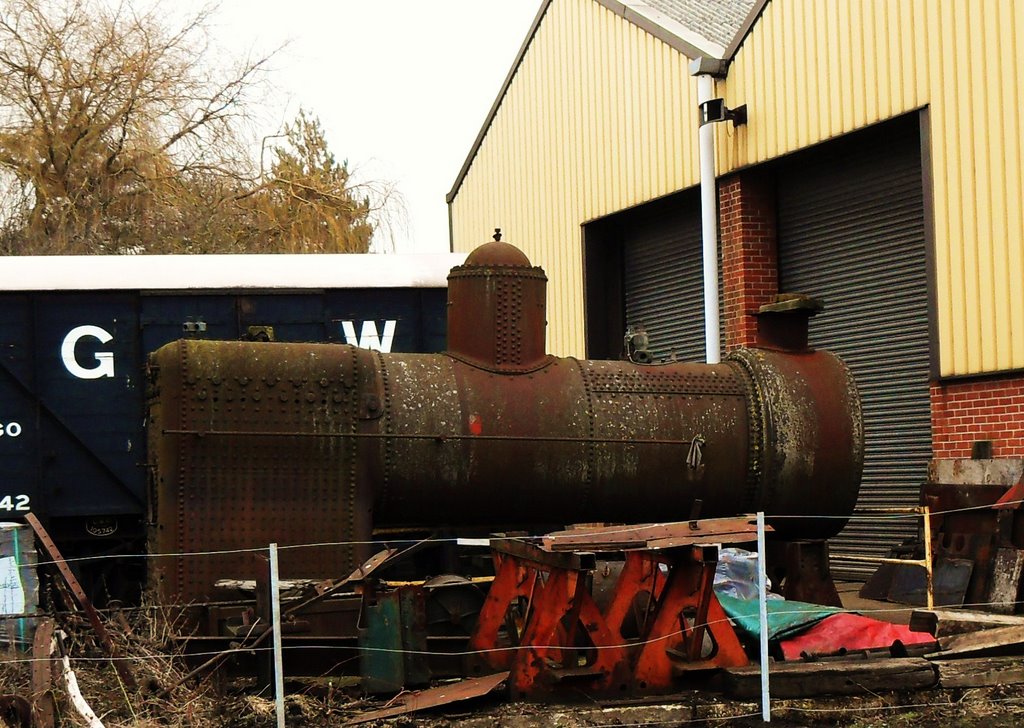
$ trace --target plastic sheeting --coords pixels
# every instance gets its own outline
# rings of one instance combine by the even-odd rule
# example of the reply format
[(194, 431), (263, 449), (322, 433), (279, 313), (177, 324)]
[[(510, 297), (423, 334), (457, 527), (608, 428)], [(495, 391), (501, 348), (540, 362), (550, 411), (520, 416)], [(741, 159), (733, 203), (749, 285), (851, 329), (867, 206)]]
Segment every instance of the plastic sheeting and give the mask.
[[(15, 644), (25, 647), (30, 646), (35, 621), (23, 615), (36, 613), (38, 605), (38, 580), (36, 574), (36, 558), (32, 533), (22, 524), (0, 523), (0, 644)], [(8, 619), (4, 615), (14, 615)]]
[[(719, 558), (714, 579), (714, 587), (716, 594), (742, 599), (758, 599), (758, 552), (732, 547), (720, 548)], [(781, 599), (782, 597), (769, 591), (767, 599)], [(769, 579), (766, 586), (771, 590), (771, 583)]]
[[(805, 630), (816, 623), (842, 610), (835, 608), (795, 601), (776, 599), (767, 602), (769, 640), (780, 640)], [(719, 593), (718, 598), (727, 615), (742, 632), (755, 640), (760, 640), (759, 611), (758, 599), (738, 599)]]

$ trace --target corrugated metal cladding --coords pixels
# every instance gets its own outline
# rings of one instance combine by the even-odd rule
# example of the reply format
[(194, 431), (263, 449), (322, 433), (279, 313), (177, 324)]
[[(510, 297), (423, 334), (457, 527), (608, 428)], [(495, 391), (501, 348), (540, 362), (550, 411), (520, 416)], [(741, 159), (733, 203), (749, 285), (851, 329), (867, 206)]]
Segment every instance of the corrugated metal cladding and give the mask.
[(541, 22), (451, 206), (453, 249), (463, 252), (489, 240), (494, 227), (502, 227), (505, 240), (521, 247), (535, 265), (543, 266), (548, 274), (548, 349), (555, 354), (580, 356), (584, 353), (581, 224), (695, 184), (699, 176), (695, 124), (695, 85), (687, 71), (687, 57), (592, 0), (553, 0)]
[[(718, 175), (770, 160), (923, 107), (929, 108), (939, 372), (945, 376), (1024, 368), (1024, 245), (1020, 244), (1024, 221), (1024, 58), (1024, 2), (1009, 0), (774, 0), (768, 4), (735, 55), (726, 80), (715, 85), (730, 107), (746, 104), (750, 121), (744, 126), (716, 125)], [(581, 354), (583, 347), (580, 224), (697, 183), (695, 83), (688, 73), (686, 57), (592, 0), (553, 0), (452, 204), (453, 246), (463, 252), (488, 239), (492, 228), (500, 225), (550, 275), (550, 348), (558, 354)], [(985, 59), (983, 72), (965, 59)]]
[(631, 224), (623, 241), (623, 284), (626, 326), (643, 325), (649, 337), (651, 351), (655, 362), (668, 361), (673, 357), (679, 361), (705, 362), (701, 224), (699, 206), (685, 209), (665, 209)]
[[(854, 373), (862, 398), (865, 423), (865, 470), (857, 507), (916, 506), (931, 454), (930, 428), (927, 282), (920, 147), (916, 114), (797, 155), (779, 166), (778, 174), (778, 218), (780, 290), (805, 292), (823, 298), (826, 309), (811, 321), (811, 345), (829, 349), (843, 357)], [(874, 569), (842, 560), (842, 554), (885, 556), (889, 548), (916, 533), (917, 521), (906, 516), (855, 518), (830, 545), (837, 574), (866, 577)]]
[[(1024, 246), (1021, 241), (1024, 189), (1024, 105), (1024, 2), (1013, 0), (783, 0), (770, 2), (733, 59), (726, 82), (718, 86), (730, 107), (747, 103), (750, 123), (737, 129), (719, 130), (719, 173), (764, 161), (925, 106), (929, 109), (940, 364), (942, 376), (1024, 368)], [(986, 59), (984, 71), (965, 59)]]

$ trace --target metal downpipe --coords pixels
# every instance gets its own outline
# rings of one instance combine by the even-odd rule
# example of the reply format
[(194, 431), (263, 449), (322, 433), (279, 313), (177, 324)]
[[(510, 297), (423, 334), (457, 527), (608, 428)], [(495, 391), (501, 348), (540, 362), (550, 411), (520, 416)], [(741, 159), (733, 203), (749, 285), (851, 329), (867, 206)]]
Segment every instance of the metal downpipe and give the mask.
[[(718, 256), (718, 216), (717, 193), (715, 170), (714, 125), (706, 122), (700, 126), (698, 131), (702, 228), (702, 242), (706, 362), (715, 365), (721, 361)], [(697, 75), (697, 100), (699, 105), (711, 99), (714, 92), (714, 79), (710, 74)]]

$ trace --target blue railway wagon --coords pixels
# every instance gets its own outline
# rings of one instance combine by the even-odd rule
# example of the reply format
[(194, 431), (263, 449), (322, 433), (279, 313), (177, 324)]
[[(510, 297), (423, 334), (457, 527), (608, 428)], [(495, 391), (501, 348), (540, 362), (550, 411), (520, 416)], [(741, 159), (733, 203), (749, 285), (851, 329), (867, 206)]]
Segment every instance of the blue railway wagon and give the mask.
[(341, 342), (394, 352), (436, 352), (446, 348), (446, 277), (451, 267), (462, 262), (464, 255), (367, 255), (8, 257), (0, 265), (0, 452), (4, 468), (0, 481), (0, 520), (16, 519), (31, 510), (44, 521), (64, 549), (78, 556), (136, 548), (142, 535), (146, 509), (146, 362), (149, 352), (182, 337), (218, 339), (263, 338), (293, 342)]

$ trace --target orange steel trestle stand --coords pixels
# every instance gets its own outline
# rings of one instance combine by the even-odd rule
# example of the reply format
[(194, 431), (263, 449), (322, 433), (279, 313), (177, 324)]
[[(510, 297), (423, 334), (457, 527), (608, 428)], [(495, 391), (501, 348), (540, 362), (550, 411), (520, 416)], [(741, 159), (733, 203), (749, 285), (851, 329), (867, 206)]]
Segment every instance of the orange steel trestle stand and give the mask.
[(515, 697), (554, 694), (560, 687), (587, 694), (623, 694), (672, 691), (677, 676), (688, 671), (745, 665), (749, 660), (712, 590), (718, 546), (688, 546), (660, 551), (644, 550), (626, 552), (624, 565), (605, 611), (600, 610), (589, 591), (589, 576), (596, 562), (592, 553), (551, 553), (524, 541), (504, 540), (491, 542), (497, 572), (469, 643), (468, 675), (510, 670), (509, 691)]

